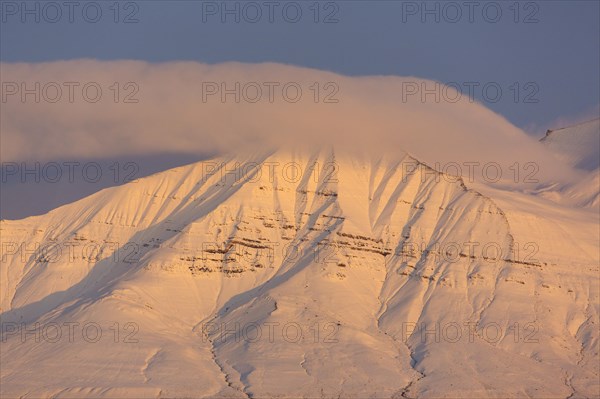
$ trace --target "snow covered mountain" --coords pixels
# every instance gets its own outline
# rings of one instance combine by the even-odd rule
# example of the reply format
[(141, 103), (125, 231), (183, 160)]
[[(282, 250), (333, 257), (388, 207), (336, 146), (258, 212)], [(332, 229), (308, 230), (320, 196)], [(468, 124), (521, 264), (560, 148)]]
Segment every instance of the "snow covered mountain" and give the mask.
[(313, 151), (279, 150), (215, 159), (165, 171), (122, 186), (110, 188), (41, 216), (1, 223), (2, 254), (0, 296), (2, 327), (0, 383), (1, 397), (197, 397), (597, 397), (599, 393), (599, 215), (595, 209), (573, 207), (529, 193), (503, 190), (491, 184), (472, 184), (434, 170), (409, 155), (367, 157), (325, 149)]
[(575, 206), (586, 207), (597, 209), (600, 205), (600, 118), (557, 130), (548, 130), (545, 137), (539, 140), (562, 161), (573, 167), (586, 173), (584, 177), (567, 185), (560, 190), (560, 194), (554, 193), (544, 193), (546, 197), (557, 201), (568, 202)]
[(555, 130), (548, 130), (545, 137), (541, 141), (573, 166), (580, 169), (591, 171), (597, 170), (600, 166), (600, 118), (594, 120), (578, 124), (577, 125)]

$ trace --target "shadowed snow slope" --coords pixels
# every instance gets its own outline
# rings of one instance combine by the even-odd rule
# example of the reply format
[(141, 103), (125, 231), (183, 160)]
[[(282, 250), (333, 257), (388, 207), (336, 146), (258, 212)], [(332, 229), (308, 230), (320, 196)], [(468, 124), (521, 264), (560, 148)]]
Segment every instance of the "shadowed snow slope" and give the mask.
[(438, 173), (406, 154), (389, 157), (350, 156), (330, 149), (317, 151), (274, 151), (212, 160), (169, 170), (122, 186), (107, 189), (42, 216), (2, 222), (1, 306), (2, 330), (1, 396), (52, 397), (474, 397), (595, 397), (599, 396), (598, 316), (598, 212), (573, 208), (530, 195), (504, 191), (490, 186), (470, 187), (461, 179)]

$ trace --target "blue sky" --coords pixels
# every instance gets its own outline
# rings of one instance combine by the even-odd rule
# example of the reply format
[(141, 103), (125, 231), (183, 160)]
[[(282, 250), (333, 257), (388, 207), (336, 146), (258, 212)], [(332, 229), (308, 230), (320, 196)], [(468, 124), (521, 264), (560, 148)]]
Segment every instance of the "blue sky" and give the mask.
[[(108, 60), (131, 59), (151, 61), (194, 60), (210, 63), (227, 61), (258, 62), (271, 61), (328, 70), (349, 75), (394, 75), (422, 77), (446, 83), (453, 82), (462, 87), (467, 96), (471, 87), (476, 98), (520, 127), (536, 134), (560, 120), (587, 118), (597, 113), (600, 94), (600, 1), (524, 1), (470, 2), (342, 1), (253, 2), (171, 1), (113, 1), (79, 2), (68, 7), (61, 1), (49, 6), (42, 2), (15, 2), (2, 0), (0, 56), (4, 62), (26, 61), (31, 62), (85, 58)], [(498, 86), (503, 94), (496, 100)]]

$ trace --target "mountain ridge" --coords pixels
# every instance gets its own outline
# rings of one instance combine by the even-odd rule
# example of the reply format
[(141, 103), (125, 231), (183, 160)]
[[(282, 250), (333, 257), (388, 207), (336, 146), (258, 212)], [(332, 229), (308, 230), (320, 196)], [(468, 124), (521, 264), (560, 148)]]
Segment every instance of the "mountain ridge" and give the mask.
[[(33, 342), (3, 329), (3, 394), (24, 394), (18, 375), (24, 371), (17, 359), (30, 355), (36, 362), (30, 373), (47, 372), (29, 395), (174, 396), (203, 394), (207, 397), (300, 396), (400, 397), (454, 395), (469, 397), (568, 395), (593, 396), (597, 390), (598, 298), (598, 290), (593, 283), (598, 268), (593, 231), (598, 222), (585, 210), (576, 211), (535, 197), (469, 183), (460, 178), (435, 171), (406, 154), (368, 159), (340, 154), (327, 149), (307, 153), (272, 151), (200, 162), (159, 173), (122, 186), (107, 189), (44, 215), (17, 221), (3, 221), (2, 323), (40, 324), (96, 321), (108, 333), (108, 322), (137, 326), (137, 344), (73, 342)], [(53, 366), (66, 356), (88, 356), (107, 373), (101, 377), (76, 361), (53, 372)], [(32, 248), (53, 243), (73, 251), (53, 261), (50, 251), (43, 260)], [(446, 335), (460, 326), (461, 339)], [(260, 339), (247, 333), (260, 325)], [(114, 369), (115, 364), (128, 365), (126, 371)], [(9, 245), (17, 243), (26, 246), (24, 251)], [(560, 227), (549, 235), (549, 225)]]

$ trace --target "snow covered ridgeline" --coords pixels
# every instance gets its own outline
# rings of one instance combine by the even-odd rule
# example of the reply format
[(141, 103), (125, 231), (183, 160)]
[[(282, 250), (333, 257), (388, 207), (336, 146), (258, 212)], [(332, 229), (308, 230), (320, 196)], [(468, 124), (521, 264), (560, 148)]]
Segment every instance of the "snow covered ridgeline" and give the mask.
[[(597, 217), (585, 210), (568, 209), (525, 194), (505, 193), (491, 188), (483, 196), (456, 179), (436, 178), (436, 173), (406, 175), (407, 165), (416, 161), (409, 157), (363, 159), (327, 151), (308, 153), (282, 151), (217, 160), (216, 165), (228, 165), (223, 176), (218, 168), (207, 174), (207, 163), (184, 166), (101, 192), (43, 216), (2, 223), (3, 262), (1, 271), (3, 323), (98, 323), (103, 325), (135, 323), (137, 343), (76, 340), (52, 343), (21, 339), (21, 334), (3, 334), (1, 379), (3, 394), (94, 396), (219, 396), (419, 396), (504, 397), (595, 396), (598, 391), (598, 296)], [(74, 249), (43, 260), (32, 250), (36, 243)], [(264, 171), (275, 163), (301, 165), (299, 174), (257, 173), (256, 164)], [(237, 334), (222, 337), (225, 330), (261, 325), (263, 336)], [(300, 340), (291, 335), (293, 322), (303, 328)], [(265, 325), (288, 330), (269, 335)], [(24, 377), (30, 372), (41, 376), (36, 383)], [(456, 325), (461, 326), (461, 340), (452, 334)], [(310, 170), (315, 163), (332, 167)], [(314, 340), (314, 325), (321, 335)]]

